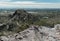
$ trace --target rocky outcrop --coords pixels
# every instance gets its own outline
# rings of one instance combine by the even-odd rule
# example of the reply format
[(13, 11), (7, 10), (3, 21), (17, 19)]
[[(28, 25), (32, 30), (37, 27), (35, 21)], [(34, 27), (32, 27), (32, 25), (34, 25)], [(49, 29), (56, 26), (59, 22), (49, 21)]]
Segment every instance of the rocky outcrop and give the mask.
[(60, 41), (60, 24), (57, 24), (57, 26), (56, 24), (54, 28), (50, 28), (43, 26), (38, 26), (30, 25), (30, 28), (27, 29), (21, 32), (16, 33), (12, 35), (5, 36), (1, 36), (0, 39), (0, 41)]
[(15, 13), (10, 17), (13, 18), (14, 22), (16, 20), (23, 22), (34, 21), (36, 21), (38, 18), (24, 10), (16, 10)]

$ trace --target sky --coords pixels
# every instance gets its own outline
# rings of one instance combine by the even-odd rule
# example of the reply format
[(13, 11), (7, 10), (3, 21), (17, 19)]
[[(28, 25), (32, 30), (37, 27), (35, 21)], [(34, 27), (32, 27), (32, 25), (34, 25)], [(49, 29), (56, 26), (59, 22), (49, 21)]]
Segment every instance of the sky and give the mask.
[(0, 0), (0, 8), (60, 8), (60, 0)]

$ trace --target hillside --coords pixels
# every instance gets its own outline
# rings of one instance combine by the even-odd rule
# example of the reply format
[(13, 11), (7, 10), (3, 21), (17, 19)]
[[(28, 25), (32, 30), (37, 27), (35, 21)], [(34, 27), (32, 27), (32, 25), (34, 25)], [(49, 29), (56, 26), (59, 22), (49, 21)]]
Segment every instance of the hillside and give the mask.
[[(13, 33), (12, 32), (14, 33), (25, 30), (25, 29), (29, 28), (29, 25), (31, 25), (38, 20), (40, 19), (34, 15), (33, 15), (29, 13), (26, 12), (28, 11), (22, 10), (17, 10), (11, 15), (7, 16), (6, 15), (7, 19), (5, 17), (6, 22), (5, 20), (1, 25), (0, 23), (0, 32), (2, 32), (0, 35), (5, 35), (11, 33), (9, 32)], [(4, 34), (5, 33), (7, 34)]]

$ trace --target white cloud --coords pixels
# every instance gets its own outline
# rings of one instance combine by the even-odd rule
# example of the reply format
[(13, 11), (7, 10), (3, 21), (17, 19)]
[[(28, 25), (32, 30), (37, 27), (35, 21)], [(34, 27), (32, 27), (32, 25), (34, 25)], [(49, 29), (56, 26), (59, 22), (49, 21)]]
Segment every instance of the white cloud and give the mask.
[(9, 7), (16, 8), (60, 8), (60, 3), (39, 3), (27, 1), (23, 1), (23, 2), (18, 1), (16, 2), (0, 2), (0, 7), (5, 8), (11, 8)]

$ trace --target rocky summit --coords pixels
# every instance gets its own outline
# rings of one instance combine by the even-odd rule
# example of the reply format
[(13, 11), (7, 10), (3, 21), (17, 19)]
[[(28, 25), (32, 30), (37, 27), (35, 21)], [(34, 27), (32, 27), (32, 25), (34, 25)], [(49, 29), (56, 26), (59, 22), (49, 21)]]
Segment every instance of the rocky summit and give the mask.
[(60, 24), (58, 24), (53, 27), (55, 28), (50, 28), (43, 26), (30, 25), (29, 28), (21, 32), (16, 33), (11, 35), (6, 36), (2, 36), (0, 37), (0, 41), (60, 41)]
[(14, 21), (17, 20), (23, 22), (34, 21), (38, 20), (38, 18), (37, 18), (33, 15), (24, 10), (17, 10), (13, 13), (12, 17)]

